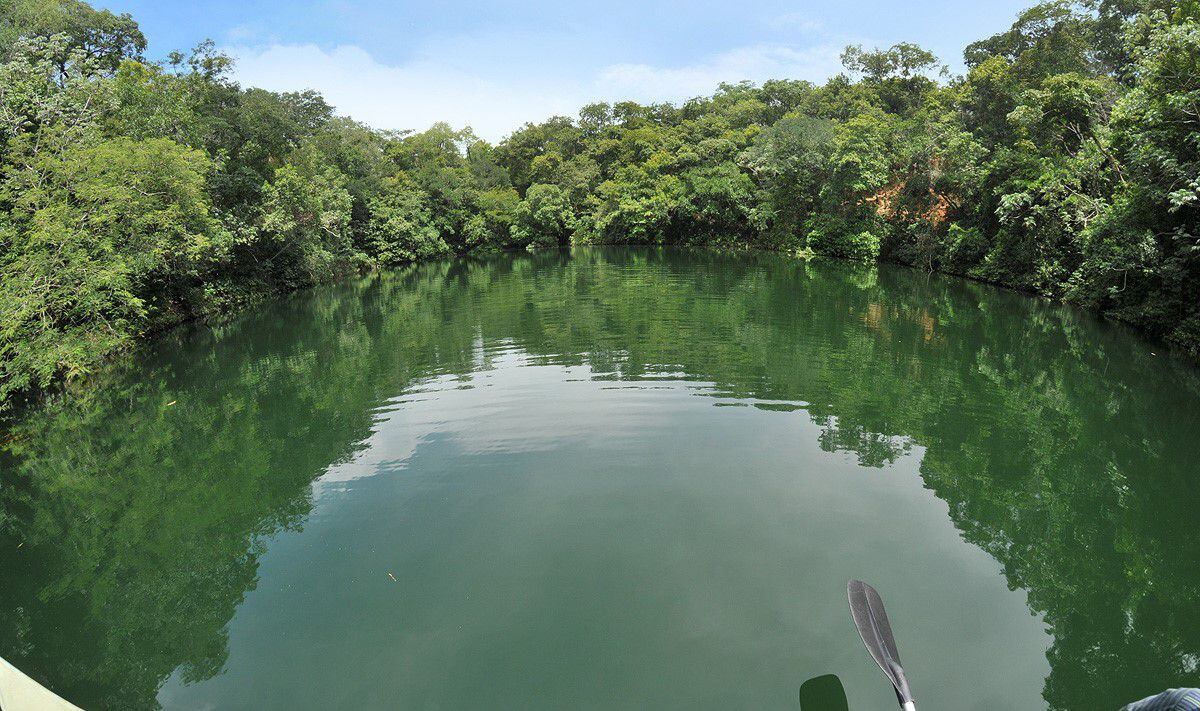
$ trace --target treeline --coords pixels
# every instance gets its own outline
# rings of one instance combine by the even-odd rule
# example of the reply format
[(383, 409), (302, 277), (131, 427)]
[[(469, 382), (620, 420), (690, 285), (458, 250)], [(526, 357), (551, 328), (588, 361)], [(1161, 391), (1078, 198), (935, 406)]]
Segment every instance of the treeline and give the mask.
[(96, 10), (77, 0), (0, 0), (0, 409), (24, 393), (89, 372), (101, 358), (149, 332), (347, 274), (450, 254), (577, 243), (656, 243), (787, 250), (868, 260), (886, 259), (979, 278), (1087, 305), (1200, 354), (1200, 4), (1195, 0), (1097, 0), (1043, 3), (1023, 13), (1010, 29), (966, 48), (967, 75), (947, 77), (934, 56), (913, 44), (844, 53), (846, 71), (820, 86), (789, 80), (723, 85), (713, 96), (678, 104), (592, 104), (571, 117), (526, 125), (495, 146), (441, 123), (422, 133), (377, 131), (340, 116), (315, 92), (277, 93), (240, 87), (230, 79), (231, 62), (209, 43), (154, 64), (144, 59), (145, 39), (132, 17)]

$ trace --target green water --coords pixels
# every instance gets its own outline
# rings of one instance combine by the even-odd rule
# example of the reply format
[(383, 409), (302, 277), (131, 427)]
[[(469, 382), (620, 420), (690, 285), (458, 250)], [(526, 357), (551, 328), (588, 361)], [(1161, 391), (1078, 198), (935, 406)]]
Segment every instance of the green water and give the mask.
[(836, 673), (854, 711), (893, 708), (894, 698), (857, 638), (844, 601), (846, 580), (861, 576), (882, 591), (920, 709), (1105, 709), (1170, 686), (1200, 684), (1200, 391), (1196, 370), (1126, 332), (1061, 307), (966, 282), (887, 267), (874, 272), (765, 255), (725, 256), (704, 252), (578, 250), (434, 264), (286, 299), (219, 328), (172, 335), (80, 396), (27, 415), (8, 428), (0, 468), (0, 654), (77, 704), (108, 709), (796, 709), (806, 679)]

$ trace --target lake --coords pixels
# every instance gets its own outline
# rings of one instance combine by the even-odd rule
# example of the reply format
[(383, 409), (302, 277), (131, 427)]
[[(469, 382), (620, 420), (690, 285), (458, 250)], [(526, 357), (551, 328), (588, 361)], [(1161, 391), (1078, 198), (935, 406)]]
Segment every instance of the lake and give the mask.
[(899, 268), (800, 261), (779, 255), (673, 250), (581, 249), (432, 263), (282, 299), (222, 325), (171, 333), (77, 394), (21, 416), (0, 437), (0, 655), (70, 700), (89, 709), (799, 709), (798, 689), (808, 678), (836, 673), (854, 710), (895, 709), (894, 695), (858, 639), (846, 603), (846, 580), (863, 578), (882, 592), (920, 710), (1104, 709), (1174, 686), (1197, 685), (1200, 663), (1200, 378), (1195, 367), (1123, 329), (1061, 306), (961, 280)]

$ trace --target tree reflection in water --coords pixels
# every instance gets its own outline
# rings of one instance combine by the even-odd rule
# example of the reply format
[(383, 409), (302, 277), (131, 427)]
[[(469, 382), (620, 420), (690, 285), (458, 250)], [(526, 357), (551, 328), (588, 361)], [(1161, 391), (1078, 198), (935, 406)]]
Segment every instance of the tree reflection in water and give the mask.
[(359, 451), (388, 399), (435, 375), (468, 375), (488, 363), (482, 344), (511, 343), (541, 364), (587, 365), (597, 377), (649, 381), (671, 373), (708, 385), (701, 395), (751, 399), (762, 409), (804, 410), (822, 429), (821, 448), (854, 453), (862, 466), (884, 468), (919, 446), (924, 484), (944, 500), (961, 535), (999, 560), (1010, 587), (1023, 589), (1054, 635), (1043, 696), (1054, 709), (1090, 708), (1098, 698), (1114, 705), (1193, 680), (1200, 658), (1200, 538), (1194, 534), (1194, 512), (1200, 509), (1200, 389), (1194, 369), (1151, 351), (1120, 328), (1094, 322), (1068, 309), (975, 284), (890, 268), (873, 271), (766, 255), (724, 256), (706, 252), (593, 249), (430, 264), (288, 299), (216, 328), (171, 335), (128, 365), (97, 375), (98, 385), (60, 399), (13, 422), (0, 462), (0, 655), (87, 708), (148, 708), (169, 675), (200, 681), (220, 672), (228, 654), (226, 624), (258, 579), (259, 560), (273, 534), (304, 526), (315, 478)]

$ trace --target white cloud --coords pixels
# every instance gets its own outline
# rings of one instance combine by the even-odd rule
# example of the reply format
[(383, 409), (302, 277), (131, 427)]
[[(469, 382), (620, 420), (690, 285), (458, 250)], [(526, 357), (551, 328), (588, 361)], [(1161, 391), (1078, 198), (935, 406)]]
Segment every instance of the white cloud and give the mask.
[(495, 142), (527, 121), (539, 121), (554, 115), (575, 115), (583, 104), (597, 100), (677, 101), (713, 92), (720, 82), (748, 79), (758, 82), (774, 78), (823, 79), (837, 70), (837, 50), (827, 46), (805, 49), (767, 45), (746, 47), (718, 54), (703, 62), (677, 67), (666, 67), (643, 64), (618, 64), (591, 70), (580, 69), (579, 81), (562, 81), (563, 66), (545, 61), (524, 66), (504, 66), (502, 72), (487, 64), (487, 58), (463, 58), (460, 45), (450, 52), (424, 51), (411, 60), (400, 64), (382, 64), (358, 46), (346, 45), (327, 50), (312, 44), (273, 44), (257, 47), (235, 47), (228, 50), (237, 60), (235, 78), (243, 84), (278, 91), (316, 89), (340, 112), (377, 128), (421, 130), (440, 120), (456, 126), (470, 126), (482, 137)]
[(812, 19), (807, 13), (799, 12), (789, 12), (772, 18), (769, 22), (772, 26), (789, 30), (798, 31), (806, 33), (814, 33), (824, 31), (824, 24), (818, 20)]
[(761, 45), (732, 50), (718, 55), (707, 62), (674, 68), (632, 64), (615, 65), (604, 70), (596, 83), (606, 95), (626, 94), (631, 98), (642, 100), (679, 100), (712, 93), (721, 82), (734, 82), (747, 79), (760, 83), (770, 79), (803, 79), (819, 81), (836, 72), (839, 65), (838, 51), (827, 46), (798, 50), (784, 46)]
[(482, 136), (494, 140), (528, 120), (537, 120), (561, 112), (575, 112), (575, 95), (554, 96), (518, 84), (502, 85), (438, 63), (420, 60), (400, 65), (383, 65), (357, 46), (340, 46), (328, 51), (311, 44), (297, 45), (276, 44), (260, 48), (236, 48), (229, 51), (236, 58), (235, 78), (244, 85), (279, 91), (316, 89), (341, 113), (381, 129), (424, 129), (438, 121), (447, 121), (456, 126), (470, 125)]
[(228, 40), (237, 43), (249, 42), (258, 38), (260, 34), (258, 29), (248, 24), (241, 24), (231, 28), (225, 33)]

